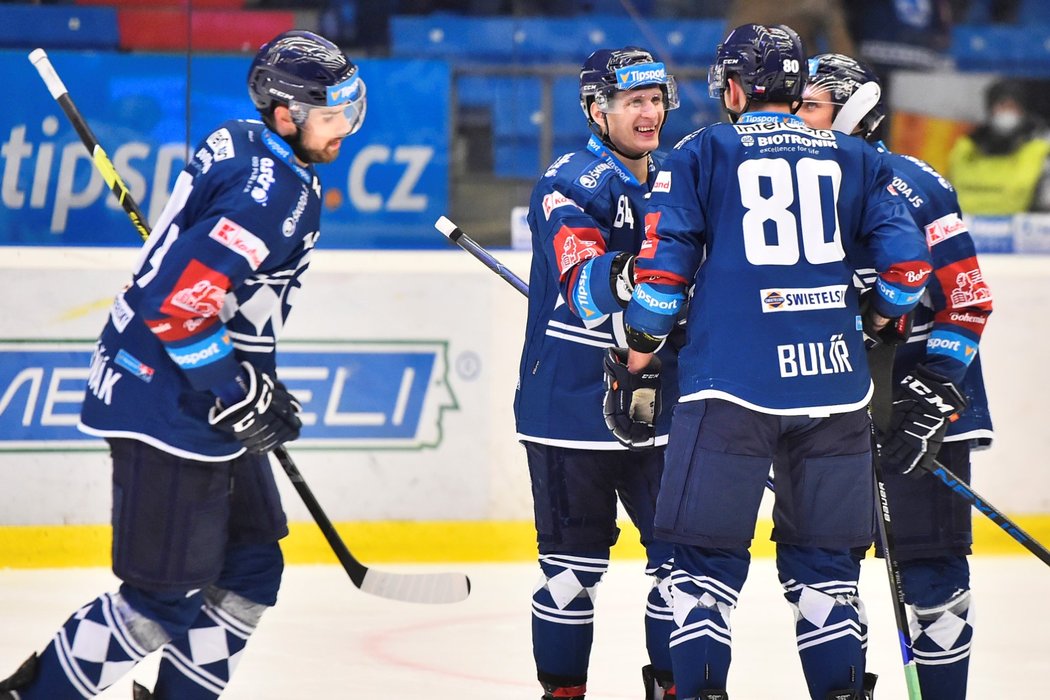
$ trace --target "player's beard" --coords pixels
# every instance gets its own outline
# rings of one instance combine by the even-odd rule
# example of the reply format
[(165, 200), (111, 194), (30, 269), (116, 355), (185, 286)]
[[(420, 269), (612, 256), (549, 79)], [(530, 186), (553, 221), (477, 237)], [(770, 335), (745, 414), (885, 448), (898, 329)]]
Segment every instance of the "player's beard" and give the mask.
[(296, 156), (301, 162), (309, 164), (321, 164), (333, 162), (339, 156), (340, 148), (330, 148), (328, 147), (341, 142), (341, 139), (333, 139), (329, 141), (324, 149), (317, 149), (307, 148), (303, 142), (303, 130), (299, 126), (293, 135), (285, 137), (285, 141), (289, 144)]

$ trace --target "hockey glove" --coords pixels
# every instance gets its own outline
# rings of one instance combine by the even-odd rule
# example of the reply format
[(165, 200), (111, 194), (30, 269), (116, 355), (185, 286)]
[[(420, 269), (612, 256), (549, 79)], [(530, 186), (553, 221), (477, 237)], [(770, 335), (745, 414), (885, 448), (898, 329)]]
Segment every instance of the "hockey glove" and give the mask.
[(627, 366), (628, 348), (608, 348), (604, 360), (606, 391), (604, 399), (604, 413), (606, 424), (616, 439), (630, 449), (639, 450), (655, 446), (655, 421), (660, 411), (660, 360), (654, 356), (647, 367), (636, 375), (629, 372)]
[(301, 406), (282, 383), (259, 371), (249, 363), (241, 362), (246, 374), (247, 394), (243, 399), (227, 407), (218, 398), (214, 407), (209, 412), (208, 420), (211, 425), (220, 430), (231, 434), (243, 444), (248, 452), (260, 454), (268, 453), (280, 445), (298, 438), (302, 424), (297, 415)]
[(944, 440), (950, 421), (966, 407), (966, 401), (951, 381), (927, 369), (919, 364), (898, 386), (896, 390), (888, 429), (880, 453), (889, 473), (907, 474), (918, 476), (931, 468)]
[(614, 257), (610, 269), (610, 282), (612, 291), (622, 309), (627, 307), (633, 295), (634, 287), (635, 256), (629, 253), (621, 252)]
[(860, 297), (860, 308), (863, 331), (870, 347), (872, 343), (879, 343), (895, 347), (907, 342), (912, 330), (913, 320), (913, 311), (898, 318), (890, 318), (888, 323), (880, 329), (876, 329), (874, 317), (877, 313), (870, 302), (873, 291), (869, 290)]

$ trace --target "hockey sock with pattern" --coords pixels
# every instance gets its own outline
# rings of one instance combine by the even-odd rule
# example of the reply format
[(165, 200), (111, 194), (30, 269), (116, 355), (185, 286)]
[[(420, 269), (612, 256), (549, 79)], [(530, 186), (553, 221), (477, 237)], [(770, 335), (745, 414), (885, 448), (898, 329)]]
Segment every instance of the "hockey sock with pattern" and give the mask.
[(131, 670), (139, 661), (166, 641), (167, 635), (157, 624), (135, 612), (118, 593), (106, 593), (80, 609), (68, 619), (39, 658), (35, 679), (26, 687), (18, 690), (20, 700), (79, 700), (99, 694)]
[(970, 652), (973, 634), (973, 610), (970, 591), (959, 591), (949, 600), (941, 605), (929, 607), (911, 606), (910, 625), (922, 696), (925, 700), (949, 700), (966, 697)]
[(256, 628), (266, 606), (248, 600), (230, 591), (210, 587), (204, 591), (200, 613), (185, 635), (173, 640), (163, 647), (158, 679), (153, 694), (157, 700), (211, 700), (222, 693), (234, 672), (249, 638)]
[(700, 697), (701, 691), (725, 689), (731, 658), (731, 632), (730, 615), (737, 602), (740, 590), (746, 578), (750, 559), (747, 549), (723, 549), (676, 545), (675, 562), (671, 577), (674, 628), (669, 641), (674, 677), (678, 698)]
[(811, 697), (824, 700), (830, 692), (848, 689), (858, 692), (862, 690), (867, 639), (867, 622), (863, 605), (858, 595), (859, 560), (847, 550), (837, 550), (779, 545), (777, 557), (781, 583), (796, 620), (795, 628), (798, 651)]
[(670, 674), (672, 669), (669, 642), (670, 636), (674, 629), (674, 621), (671, 594), (670, 574), (672, 562), (665, 562), (662, 566), (646, 572), (655, 577), (646, 602), (645, 623), (646, 646), (652, 667), (657, 672)]
[(538, 672), (543, 674), (576, 680), (581, 685), (585, 682), (593, 637), (594, 601), (597, 586), (608, 567), (608, 552), (542, 554), (539, 558), (542, 574), (534, 591), (532, 601), (532, 633), (534, 656)]

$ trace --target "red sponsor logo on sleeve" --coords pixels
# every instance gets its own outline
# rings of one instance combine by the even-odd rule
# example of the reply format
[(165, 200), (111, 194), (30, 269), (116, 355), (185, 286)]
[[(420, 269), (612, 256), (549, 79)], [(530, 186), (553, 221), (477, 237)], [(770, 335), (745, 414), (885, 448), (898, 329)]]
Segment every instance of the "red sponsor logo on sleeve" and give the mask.
[(660, 218), (660, 212), (650, 212), (645, 215), (644, 224), (644, 230), (645, 238), (642, 243), (638, 256), (644, 258), (652, 258), (656, 250), (658, 241), (657, 234), (658, 223)]
[(881, 276), (886, 282), (903, 285), (906, 287), (914, 287), (924, 284), (932, 269), (929, 263), (917, 261), (912, 261), (895, 264)]
[(253, 271), (258, 269), (269, 254), (269, 249), (261, 239), (236, 223), (222, 216), (209, 233), (209, 238), (217, 241), (225, 247), (233, 251), (245, 259)]
[(219, 323), (219, 318), (199, 318), (183, 319), (167, 317), (162, 319), (145, 321), (148, 327), (161, 340), (167, 342), (182, 340), (201, 333)]
[(192, 260), (174, 286), (172, 291), (161, 306), (161, 311), (175, 318), (198, 317), (209, 318), (217, 316), (222, 307), (225, 296), (230, 287), (230, 281), (225, 275), (212, 269), (196, 260)]
[(989, 308), (992, 301), (991, 291), (984, 280), (976, 258), (971, 257), (956, 262), (941, 268), (936, 271), (937, 278), (940, 283), (950, 309), (957, 309), (969, 306), (978, 306)]
[(544, 196), (542, 202), (545, 219), (549, 221), (552, 213), (554, 209), (564, 206), (572, 206), (580, 210), (580, 207), (570, 198), (565, 196), (559, 192), (555, 191)]
[(964, 328), (979, 337), (982, 333), (987, 322), (987, 315), (977, 309), (957, 311), (949, 310), (939, 312), (936, 316), (936, 320), (940, 322), (945, 322), (958, 327)]
[(950, 213), (933, 221), (925, 226), (925, 231), (928, 245), (931, 247), (941, 242), (957, 235), (968, 231), (967, 227), (957, 213)]
[(563, 225), (554, 238), (554, 248), (559, 267), (559, 275), (562, 276), (575, 265), (582, 261), (600, 256), (605, 252), (605, 242), (597, 228), (571, 228)]

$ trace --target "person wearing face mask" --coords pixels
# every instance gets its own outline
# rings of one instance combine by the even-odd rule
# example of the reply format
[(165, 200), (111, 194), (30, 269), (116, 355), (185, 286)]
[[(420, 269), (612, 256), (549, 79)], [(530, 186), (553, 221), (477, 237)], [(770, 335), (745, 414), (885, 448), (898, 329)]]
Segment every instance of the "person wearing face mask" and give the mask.
[[(580, 73), (580, 104), (592, 134), (584, 147), (558, 157), (539, 178), (533, 190), (528, 215), (533, 251), (529, 285), (528, 314), (515, 405), (517, 437), (525, 447), (531, 481), (541, 576), (532, 595), (532, 638), (538, 679), (547, 699), (583, 700), (594, 627), (594, 599), (620, 531), (616, 523), (618, 499), (637, 528), (647, 554), (646, 572), (654, 578), (644, 609), (648, 664), (642, 670), (648, 700), (670, 700), (675, 697), (668, 644), (672, 623), (668, 593), (671, 547), (653, 538), (654, 511), (669, 426), (669, 410), (662, 420), (652, 420), (661, 390), (668, 406), (677, 400), (674, 353), (664, 348), (658, 355), (663, 369), (645, 375), (648, 415), (603, 415), (600, 409), (606, 389), (602, 362), (625, 369), (614, 348), (625, 345), (622, 312), (632, 295), (634, 260), (646, 239), (645, 199), (658, 183), (655, 157), (668, 110), (680, 106), (675, 80), (648, 50), (632, 46), (616, 49), (598, 49), (585, 60)], [(615, 389), (611, 397), (629, 395)]]
[(1050, 211), (1050, 144), (1044, 123), (1027, 109), (1024, 87), (1016, 81), (1005, 80), (992, 84), (985, 94), (986, 118), (970, 135), (961, 137), (953, 147), (949, 155), (948, 178), (955, 186), (962, 209), (972, 215), (1008, 215), (1031, 211)]

